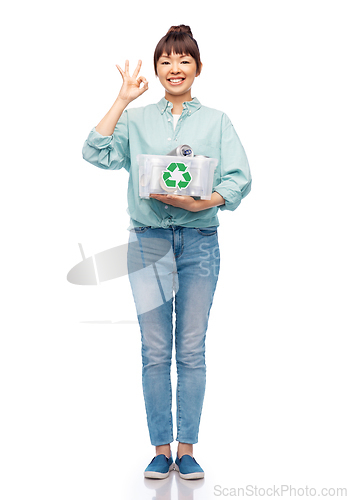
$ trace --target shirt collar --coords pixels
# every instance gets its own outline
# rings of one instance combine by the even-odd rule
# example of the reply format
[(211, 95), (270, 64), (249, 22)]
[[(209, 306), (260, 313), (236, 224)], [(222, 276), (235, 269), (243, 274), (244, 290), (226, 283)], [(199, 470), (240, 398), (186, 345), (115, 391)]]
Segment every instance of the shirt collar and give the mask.
[[(201, 104), (199, 100), (195, 97), (190, 101), (185, 101), (183, 104), (184, 111), (187, 108), (190, 112), (191, 115), (201, 107)], [(157, 107), (162, 115), (167, 109), (171, 110), (173, 106), (173, 104), (164, 97), (157, 103)]]

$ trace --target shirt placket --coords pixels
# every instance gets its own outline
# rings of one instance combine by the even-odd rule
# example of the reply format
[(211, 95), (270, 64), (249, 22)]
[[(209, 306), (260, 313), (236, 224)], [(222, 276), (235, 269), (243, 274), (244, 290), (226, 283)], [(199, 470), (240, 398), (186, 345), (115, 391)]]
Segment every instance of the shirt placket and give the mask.
[(168, 144), (170, 144), (172, 150), (179, 145), (179, 137), (183, 122), (191, 112), (187, 108), (186, 104), (183, 105), (183, 110), (174, 130), (174, 125), (173, 121), (174, 119), (171, 111), (172, 107), (168, 106), (166, 110), (167, 115), (168, 127)]
[(174, 129), (174, 125), (173, 120), (174, 120), (173, 116), (171, 112), (171, 109), (168, 105), (165, 114), (168, 125), (167, 129), (168, 133), (168, 154), (172, 148), (173, 149), (172, 144), (173, 146), (175, 132)]
[[(170, 103), (168, 103), (165, 112), (168, 125), (167, 129), (168, 131), (168, 152), (169, 152), (179, 145), (178, 142), (181, 129), (183, 122), (190, 113), (187, 108), (186, 104), (183, 105), (183, 110), (174, 130), (174, 120), (173, 115), (171, 111), (172, 107)], [(163, 228), (168, 228), (173, 222), (173, 215), (171, 215), (171, 206), (165, 204), (164, 207), (165, 215), (163, 220), (161, 224)]]
[[(168, 144), (167, 153), (169, 153), (171, 149), (173, 149), (172, 145), (173, 141), (174, 133), (173, 117), (171, 111), (171, 107), (172, 109), (171, 103), (168, 102), (166, 108), (162, 111), (164, 111), (165, 120), (167, 121), (167, 128), (166, 126), (167, 134), (167, 138)], [(166, 204), (163, 204), (164, 213), (163, 214), (163, 218), (161, 224), (162, 228), (167, 228), (171, 225), (172, 221), (172, 216), (170, 213), (170, 206)]]

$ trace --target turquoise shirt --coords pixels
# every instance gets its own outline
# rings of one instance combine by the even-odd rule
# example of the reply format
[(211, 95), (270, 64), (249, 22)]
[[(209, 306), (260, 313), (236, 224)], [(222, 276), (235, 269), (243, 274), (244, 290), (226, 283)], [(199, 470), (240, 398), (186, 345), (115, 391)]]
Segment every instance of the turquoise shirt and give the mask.
[[(235, 210), (243, 199), (250, 191), (252, 181), (248, 162), (244, 149), (230, 120), (225, 113), (202, 105), (197, 98), (183, 103), (183, 110), (174, 131), (172, 110), (173, 104), (164, 98), (157, 103), (143, 107), (126, 109), (121, 116), (112, 136), (102, 136), (93, 128), (84, 144), (82, 153), (85, 160), (100, 168), (114, 170), (124, 168), (129, 172), (128, 193), (128, 212), (131, 218), (129, 227), (142, 226), (166, 228), (172, 225), (191, 227), (202, 227), (218, 226), (218, 210)], [(165, 155), (181, 144), (188, 144), (193, 150), (194, 154), (217, 158), (219, 162), (214, 172), (213, 189), (225, 199), (225, 204), (196, 212), (189, 211), (163, 203), (159, 200), (139, 198), (139, 176), (137, 154)]]

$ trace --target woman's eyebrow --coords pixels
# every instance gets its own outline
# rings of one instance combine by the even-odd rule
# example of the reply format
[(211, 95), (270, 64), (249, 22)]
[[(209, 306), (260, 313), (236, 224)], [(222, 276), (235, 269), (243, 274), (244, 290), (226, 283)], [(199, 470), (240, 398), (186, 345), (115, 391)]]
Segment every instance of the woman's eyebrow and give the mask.
[[(193, 56), (187, 55), (186, 54), (184, 55), (179, 56), (180, 58), (191, 57)], [(164, 55), (160, 56), (160, 58), (169, 58), (171, 57), (167, 55)]]

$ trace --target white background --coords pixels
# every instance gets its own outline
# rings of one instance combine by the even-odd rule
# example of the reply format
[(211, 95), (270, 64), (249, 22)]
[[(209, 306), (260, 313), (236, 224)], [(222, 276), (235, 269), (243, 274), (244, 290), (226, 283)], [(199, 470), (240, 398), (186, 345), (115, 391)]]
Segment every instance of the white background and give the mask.
[[(56, 2), (16, 2), (3, 9), (1, 101), (2, 315), (0, 363), (1, 377), (1, 496), (5, 499), (143, 499), (160, 498), (214, 499), (214, 484), (226, 489), (280, 485), (347, 488), (347, 181), (347, 33), (344, 1), (261, 1), (169, 2), (66, 1)], [(143, 481), (143, 470), (155, 453), (148, 436), (141, 384), (140, 336), (128, 276), (93, 287), (71, 285), (65, 276), (81, 259), (80, 242), (87, 257), (128, 241), (127, 172), (101, 170), (82, 160), (82, 142), (114, 103), (122, 80), (114, 64), (130, 59), (131, 71), (142, 58), (142, 74), (149, 80), (149, 90), (131, 105), (140, 106), (159, 101), (165, 95), (153, 71), (153, 51), (158, 41), (173, 24), (189, 24), (200, 47), (204, 67), (191, 92), (205, 105), (227, 112), (246, 150), (253, 177), (252, 191), (235, 212), (220, 212), (219, 237), (222, 265), (207, 336), (207, 386), (198, 444), (193, 453), (206, 472), (206, 479), (200, 483), (178, 482), (176, 472), (169, 483)]]

